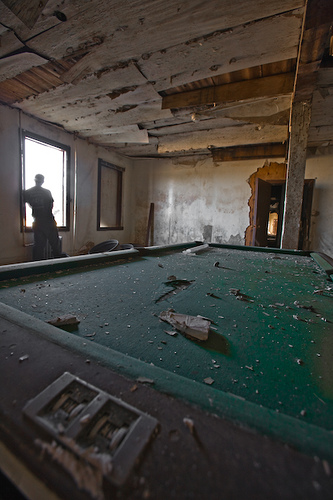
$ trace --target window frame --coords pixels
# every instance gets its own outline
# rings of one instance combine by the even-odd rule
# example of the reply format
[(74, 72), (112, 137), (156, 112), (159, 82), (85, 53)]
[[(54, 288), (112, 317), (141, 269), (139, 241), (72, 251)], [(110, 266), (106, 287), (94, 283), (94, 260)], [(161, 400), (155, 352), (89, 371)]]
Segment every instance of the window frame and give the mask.
[[(123, 230), (122, 221), (122, 202), (123, 180), (123, 174), (125, 169), (114, 164), (99, 158), (98, 161), (98, 173), (97, 196), (97, 231), (119, 230)], [(102, 185), (102, 168), (108, 168), (117, 171), (117, 186), (116, 190), (117, 194), (117, 198), (115, 203), (116, 217), (116, 226), (106, 226), (101, 227), (101, 207)]]
[(21, 141), (21, 198), (22, 201), (21, 206), (21, 231), (27, 232), (31, 232), (33, 231), (32, 227), (26, 227), (26, 207), (24, 202), (23, 193), (25, 189), (25, 163), (26, 159), (25, 144), (25, 138), (31, 139), (49, 146), (58, 148), (66, 152), (66, 163), (65, 167), (66, 185), (66, 194), (65, 192), (66, 205), (65, 210), (66, 222), (66, 226), (57, 226), (58, 230), (63, 232), (70, 231), (70, 160), (71, 148), (69, 146), (28, 131), (26, 130), (22, 130)]

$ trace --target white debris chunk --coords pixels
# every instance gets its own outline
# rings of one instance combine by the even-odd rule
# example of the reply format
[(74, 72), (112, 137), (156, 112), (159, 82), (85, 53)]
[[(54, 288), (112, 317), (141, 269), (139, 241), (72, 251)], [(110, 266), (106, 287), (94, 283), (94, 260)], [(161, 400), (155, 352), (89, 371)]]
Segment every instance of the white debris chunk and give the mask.
[(204, 382), (208, 385), (212, 385), (214, 383), (214, 379), (210, 378), (212, 377), (208, 377), (204, 379)]
[(192, 435), (194, 432), (194, 421), (191, 419), (186, 417), (183, 419), (183, 423), (187, 426), (191, 433)]
[(154, 380), (141, 376), (137, 378), (137, 382), (143, 383), (147, 383), (154, 384)]
[(164, 332), (171, 336), (177, 336), (177, 332), (175, 331), (164, 330)]
[(175, 313), (172, 309), (167, 311), (162, 311), (159, 316), (160, 319), (171, 324), (175, 328), (187, 336), (196, 340), (204, 341), (208, 339), (211, 321), (205, 319), (198, 316), (190, 316), (190, 315)]
[(209, 245), (208, 244), (205, 244), (184, 250), (182, 253), (187, 255), (191, 255), (199, 253), (205, 251), (209, 249)]

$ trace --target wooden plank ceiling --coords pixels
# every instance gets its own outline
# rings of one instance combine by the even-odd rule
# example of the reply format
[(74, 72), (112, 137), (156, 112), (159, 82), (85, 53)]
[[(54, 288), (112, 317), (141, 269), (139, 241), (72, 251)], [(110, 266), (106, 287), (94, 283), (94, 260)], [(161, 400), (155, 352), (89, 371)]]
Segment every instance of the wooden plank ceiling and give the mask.
[[(331, 9), (325, 10), (325, 0), (309, 0), (306, 9), (305, 0), (243, 0), (234, 3), (229, 0), (132, 0), (125, 2), (114, 0), (64, 0), (60, 3), (55, 0), (43, 1), (30, 0), (23, 3), (15, 0), (3, 0), (0, 4), (0, 102), (19, 109), (47, 122), (53, 123), (90, 141), (131, 157), (213, 156), (214, 160), (261, 156), (283, 156), (288, 139), (290, 110), (295, 95), (312, 99), (312, 115), (308, 146), (316, 148), (333, 144), (333, 58), (329, 54)], [(300, 46), (304, 57), (300, 61)]]

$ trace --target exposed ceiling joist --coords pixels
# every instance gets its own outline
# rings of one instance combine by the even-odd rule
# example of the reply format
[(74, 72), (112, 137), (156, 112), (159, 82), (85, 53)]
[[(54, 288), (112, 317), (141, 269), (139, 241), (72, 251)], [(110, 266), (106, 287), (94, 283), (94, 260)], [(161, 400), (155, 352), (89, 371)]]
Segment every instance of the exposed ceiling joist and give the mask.
[(217, 162), (221, 162), (243, 160), (255, 159), (276, 158), (285, 158), (287, 152), (286, 143), (270, 143), (268, 144), (262, 144), (246, 145), (238, 147), (214, 148), (212, 151), (213, 161)]
[(271, 97), (277, 97), (283, 95), (287, 95), (292, 93), (294, 82), (294, 73), (283, 74), (232, 83), (225, 85), (208, 87), (188, 92), (174, 94), (163, 97), (162, 104), (162, 109), (184, 108), (196, 106), (211, 105), (234, 102), (236, 103), (249, 100), (264, 99)]
[[(41, 11), (31, 29), (13, 11), (18, 5), (25, 15), (22, 5), (36, 7), (36, 1), (0, 0), (0, 102), (16, 107), (46, 122), (53, 123), (78, 136), (131, 157), (146, 156), (182, 156), (211, 154), (210, 146), (225, 147), (282, 142), (288, 139), (288, 125), (296, 71), (296, 60), (299, 59), (296, 98), (314, 94), (310, 137), (318, 147), (331, 142), (333, 79), (330, 71), (332, 67), (324, 32), (332, 20), (332, 2), (321, 0), (242, 0), (233, 3), (228, 0), (156, 0), (152, 10), (150, 0), (120, 2), (116, 0), (64, 1), (51, 0), (38, 4)], [(323, 49), (327, 50), (324, 76), (320, 65)], [(303, 27), (304, 32), (301, 58), (298, 57)], [(306, 5), (308, 14), (304, 28), (303, 22)], [(321, 76), (317, 81), (313, 76), (314, 72)]]

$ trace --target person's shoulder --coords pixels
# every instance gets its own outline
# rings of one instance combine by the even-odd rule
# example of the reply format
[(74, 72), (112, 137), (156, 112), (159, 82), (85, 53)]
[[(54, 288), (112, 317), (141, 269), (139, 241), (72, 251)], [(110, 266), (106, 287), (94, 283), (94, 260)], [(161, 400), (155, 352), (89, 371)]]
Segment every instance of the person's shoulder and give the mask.
[(30, 196), (34, 194), (35, 190), (35, 188), (33, 187), (31, 188), (30, 188), (26, 190), (23, 191), (24, 196), (25, 198), (29, 198)]

